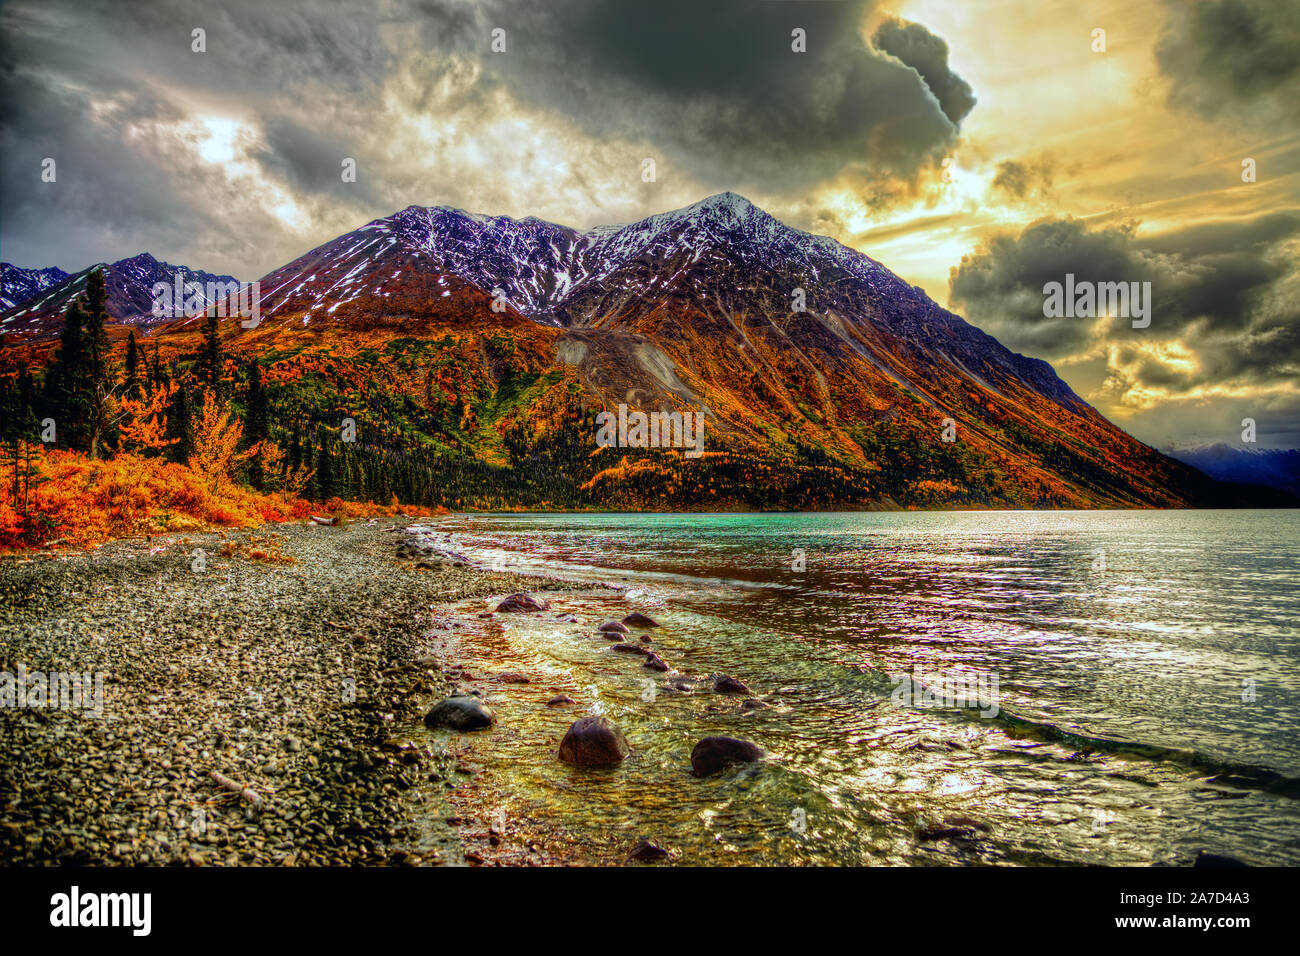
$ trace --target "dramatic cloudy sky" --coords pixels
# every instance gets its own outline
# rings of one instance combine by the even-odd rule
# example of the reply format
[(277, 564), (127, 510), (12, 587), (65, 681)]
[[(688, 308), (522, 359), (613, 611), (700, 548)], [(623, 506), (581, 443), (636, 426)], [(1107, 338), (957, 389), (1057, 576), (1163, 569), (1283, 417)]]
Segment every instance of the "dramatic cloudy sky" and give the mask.
[[(254, 279), (324, 241), (413, 203), (549, 219), (577, 226), (628, 221), (734, 189), (793, 225), (831, 235), (869, 254), (1019, 351), (1048, 359), (1078, 392), (1151, 444), (1239, 439), (1242, 417), (1257, 419), (1262, 445), (1300, 447), (1300, 5), (1293, 0), (662, 0), (658, 2), (398, 0), (359, 3), (11, 1), (0, 7), (0, 258), (20, 265), (74, 268), (147, 250), (168, 261)], [(1143, 331), (1120, 319), (1044, 319), (1042, 285), (1069, 272), (1084, 280), (1152, 282), (1154, 319)], [(57, 182), (40, 182), (43, 158), (57, 160)], [(806, 30), (807, 53), (790, 50), (794, 28)], [(356, 160), (357, 182), (342, 182), (343, 159)], [(1255, 160), (1257, 182), (1242, 182), (1242, 160)], [(206, 30), (206, 52), (193, 52), (193, 29)], [(642, 181), (643, 160), (655, 160), (655, 181)], [(504, 30), (505, 52), (493, 52), (493, 30)]]

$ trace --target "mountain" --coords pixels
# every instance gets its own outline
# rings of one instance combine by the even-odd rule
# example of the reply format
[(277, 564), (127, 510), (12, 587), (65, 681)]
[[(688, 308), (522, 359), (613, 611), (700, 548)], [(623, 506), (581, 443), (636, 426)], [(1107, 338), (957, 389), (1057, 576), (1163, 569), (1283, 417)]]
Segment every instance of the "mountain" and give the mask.
[(1258, 485), (1300, 495), (1300, 449), (1283, 450), (1232, 447), (1223, 442), (1193, 447), (1176, 448), (1166, 451), (1168, 455), (1191, 466), (1220, 481)]
[[(183, 281), (225, 283), (236, 282), (233, 278), (158, 261), (147, 252), (111, 263), (98, 263), (70, 276), (58, 270), (41, 270), (59, 274), (59, 278), (24, 299), (17, 299), (0, 313), (0, 330), (7, 336), (19, 336), (25, 340), (39, 340), (57, 337), (68, 305), (84, 292), (87, 277), (96, 269), (104, 268), (108, 296), (106, 305), (109, 315), (117, 324), (145, 327), (157, 324), (158, 320), (152, 313), (152, 289), (158, 281), (172, 285), (179, 274)], [(6, 297), (8, 293), (8, 280), (6, 272)]]
[[(738, 195), (726, 193), (627, 225), (579, 230), (538, 220), (474, 214), (446, 207), (410, 207), (321, 245), (261, 279), (261, 324), (245, 329), (237, 315), (221, 321), (226, 350), (242, 361), (258, 361), (284, 432), (316, 429), (325, 449), (345, 416), (358, 423), (357, 445), (335, 449), (354, 473), (418, 467), (423, 482), (412, 493), (430, 503), (491, 507), (766, 508), (909, 507), (1137, 507), (1240, 503), (1237, 493), (1126, 435), (1075, 394), (1045, 362), (1013, 353), (861, 252), (787, 226)], [(681, 450), (597, 447), (595, 415), (624, 405), (634, 411), (699, 411), (705, 422), (704, 457), (687, 459)], [(182, 369), (196, 349), (200, 318), (168, 322), (151, 336)]]
[(0, 311), (8, 310), (67, 278), (67, 273), (55, 267), (39, 269), (26, 269), (7, 263), (0, 263)]

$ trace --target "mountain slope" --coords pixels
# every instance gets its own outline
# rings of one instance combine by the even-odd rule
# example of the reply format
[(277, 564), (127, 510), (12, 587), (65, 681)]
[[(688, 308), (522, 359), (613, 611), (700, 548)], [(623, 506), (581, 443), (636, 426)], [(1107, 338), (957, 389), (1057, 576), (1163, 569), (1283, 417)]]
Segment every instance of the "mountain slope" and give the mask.
[(1222, 443), (1217, 443), (1204, 446), (1173, 449), (1167, 452), (1169, 456), (1194, 467), (1217, 480), (1265, 486), (1300, 496), (1300, 448), (1291, 450), (1239, 448)]

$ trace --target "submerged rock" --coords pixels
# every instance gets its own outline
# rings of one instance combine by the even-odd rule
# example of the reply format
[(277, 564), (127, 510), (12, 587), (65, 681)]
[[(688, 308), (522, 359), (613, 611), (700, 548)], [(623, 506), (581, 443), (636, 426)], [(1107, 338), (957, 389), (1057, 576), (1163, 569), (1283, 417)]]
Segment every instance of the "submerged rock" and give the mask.
[(658, 654), (650, 653), (642, 666), (658, 672), (665, 672), (669, 670), (669, 667)]
[(625, 634), (630, 633), (628, 627), (617, 621), (609, 621), (600, 625), (598, 629), (602, 632), (611, 633), (616, 633)]
[(715, 691), (719, 693), (726, 693), (746, 695), (751, 693), (747, 685), (738, 679), (725, 675), (720, 675), (715, 680), (713, 686)]
[(562, 694), (553, 697), (546, 702), (546, 706), (553, 707), (563, 706), (576, 703), (575, 699), (567, 695)]
[(575, 721), (566, 733), (559, 746), (559, 760), (580, 767), (605, 767), (618, 765), (631, 751), (623, 734), (613, 723), (603, 716), (588, 716)]
[(476, 696), (466, 695), (456, 695), (441, 701), (425, 716), (424, 721), (427, 726), (445, 728), (461, 731), (469, 731), (487, 728), (495, 721), (494, 712)]
[(629, 853), (629, 859), (641, 862), (657, 862), (669, 858), (671, 854), (670, 851), (642, 837)]
[(622, 623), (630, 627), (649, 628), (659, 627), (658, 623), (651, 618), (638, 612), (633, 612), (622, 619)]
[(763, 750), (751, 742), (727, 736), (710, 736), (700, 740), (693, 749), (691, 756), (692, 772), (697, 776), (708, 776), (719, 772), (729, 765), (755, 762), (763, 758)]
[(649, 656), (651, 652), (644, 648), (638, 645), (623, 643), (617, 643), (610, 648), (611, 651)]
[(537, 599), (526, 593), (520, 592), (508, 596), (500, 602), (495, 611), (500, 612), (535, 612), (549, 609), (549, 602)]
[(501, 683), (516, 684), (527, 684), (531, 683), (531, 679), (526, 675), (516, 672), (503, 672), (497, 676), (497, 681)]

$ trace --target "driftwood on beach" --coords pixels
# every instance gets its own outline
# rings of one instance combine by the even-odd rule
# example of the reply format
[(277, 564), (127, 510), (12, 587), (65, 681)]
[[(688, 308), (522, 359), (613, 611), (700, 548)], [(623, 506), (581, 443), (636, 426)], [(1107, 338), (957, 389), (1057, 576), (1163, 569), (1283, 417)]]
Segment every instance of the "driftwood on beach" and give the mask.
[(339, 519), (336, 517), (324, 517), (312, 515), (308, 517), (311, 522), (321, 525), (332, 526), (337, 526)]
[(210, 778), (224, 789), (237, 794), (254, 807), (260, 809), (264, 801), (262, 797), (254, 791), (216, 771), (210, 771)]

